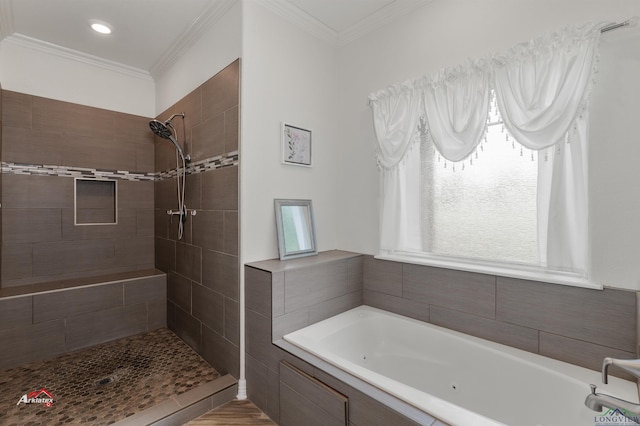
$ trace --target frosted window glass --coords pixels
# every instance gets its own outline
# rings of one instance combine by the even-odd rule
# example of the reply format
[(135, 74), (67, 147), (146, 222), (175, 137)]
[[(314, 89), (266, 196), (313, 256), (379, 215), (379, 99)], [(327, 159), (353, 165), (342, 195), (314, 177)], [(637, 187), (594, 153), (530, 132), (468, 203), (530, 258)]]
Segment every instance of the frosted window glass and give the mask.
[(487, 140), (482, 149), (478, 148), (478, 159), (474, 153), (471, 166), (468, 158), (464, 163), (464, 171), (460, 162), (453, 171), (453, 163), (448, 162), (446, 167), (431, 144), (423, 144), (422, 169), (424, 186), (422, 207), (424, 226), (423, 242), (428, 252), (443, 255), (532, 264), (539, 264), (537, 249), (536, 191), (537, 173), (537, 154), (525, 149), (521, 151), (521, 146), (506, 140), (506, 134), (502, 132), (502, 124), (489, 126)]

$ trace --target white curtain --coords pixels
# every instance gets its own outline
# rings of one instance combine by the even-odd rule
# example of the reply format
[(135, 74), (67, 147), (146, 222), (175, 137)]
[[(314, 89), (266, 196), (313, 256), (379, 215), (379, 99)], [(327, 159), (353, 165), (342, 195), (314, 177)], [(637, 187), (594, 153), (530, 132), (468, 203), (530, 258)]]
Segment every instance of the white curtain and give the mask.
[(385, 250), (394, 250), (400, 247), (420, 250), (419, 231), (419, 217), (420, 193), (419, 170), (420, 162), (419, 157), (406, 155), (416, 140), (416, 128), (420, 114), (420, 93), (414, 89), (413, 84), (409, 82), (404, 85), (384, 90), (370, 96), (370, 102), (373, 107), (375, 130), (378, 142), (378, 165), (381, 171), (381, 199), (380, 246)]
[(588, 101), (602, 23), (570, 27), (514, 47), (504, 55), (486, 58), (452, 69), (445, 69), (434, 78), (422, 78), (370, 95), (378, 144), (378, 163), (382, 173), (381, 250), (389, 252), (420, 249), (415, 236), (420, 235), (420, 224), (414, 211), (419, 209), (419, 171), (415, 171), (415, 150), (410, 149), (417, 134), (428, 135), (442, 156), (451, 161), (463, 160), (473, 152), (485, 134), (491, 90), (495, 91), (498, 106), (506, 128), (518, 142), (530, 149), (539, 151), (538, 196), (538, 245), (542, 265), (552, 269), (567, 270), (584, 274), (588, 271), (588, 229), (587, 166)]

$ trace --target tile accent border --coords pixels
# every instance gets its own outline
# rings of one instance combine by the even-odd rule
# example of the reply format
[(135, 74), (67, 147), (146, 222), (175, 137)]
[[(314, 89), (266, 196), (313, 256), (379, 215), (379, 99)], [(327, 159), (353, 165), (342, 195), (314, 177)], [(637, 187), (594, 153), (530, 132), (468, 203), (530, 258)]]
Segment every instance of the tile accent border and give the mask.
[[(88, 179), (123, 180), (134, 181), (158, 181), (173, 178), (177, 175), (177, 169), (164, 170), (159, 172), (137, 172), (117, 170), (109, 170), (68, 166), (62, 166), (1, 162), (1, 173), (6, 174), (52, 176)], [(192, 163), (187, 166), (187, 174), (196, 174), (231, 166), (237, 166), (239, 162), (238, 150)]]

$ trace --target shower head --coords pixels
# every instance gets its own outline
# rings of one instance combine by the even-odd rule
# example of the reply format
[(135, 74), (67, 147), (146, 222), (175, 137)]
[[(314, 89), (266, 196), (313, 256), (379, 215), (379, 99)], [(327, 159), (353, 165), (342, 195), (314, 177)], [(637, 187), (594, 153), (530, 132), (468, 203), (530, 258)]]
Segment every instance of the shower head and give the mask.
[(185, 156), (182, 149), (174, 136), (173, 127), (171, 121), (177, 116), (181, 116), (184, 120), (184, 113), (179, 114), (174, 114), (166, 121), (164, 123), (160, 121), (154, 119), (149, 122), (149, 126), (153, 133), (161, 138), (170, 140), (173, 144), (178, 152), (183, 161), (190, 161), (190, 156)]
[(173, 134), (167, 125), (157, 120), (151, 120), (149, 125), (154, 134), (162, 138), (167, 139), (172, 138)]

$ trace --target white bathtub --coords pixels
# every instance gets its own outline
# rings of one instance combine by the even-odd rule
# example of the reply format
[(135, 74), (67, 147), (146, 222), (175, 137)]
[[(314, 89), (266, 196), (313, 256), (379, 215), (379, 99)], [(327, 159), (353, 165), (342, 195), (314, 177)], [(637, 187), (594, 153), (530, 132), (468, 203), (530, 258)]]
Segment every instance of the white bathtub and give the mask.
[(598, 391), (611, 394), (633, 402), (638, 402), (636, 385), (631, 382), (611, 377), (608, 385), (602, 385), (600, 373), (594, 371), (460, 333), (367, 306), (362, 306), (284, 336), (286, 341), (356, 377), (437, 418), (453, 425), (472, 425), (593, 426), (598, 415), (584, 406), (584, 399), (590, 391), (589, 383), (598, 384)]

